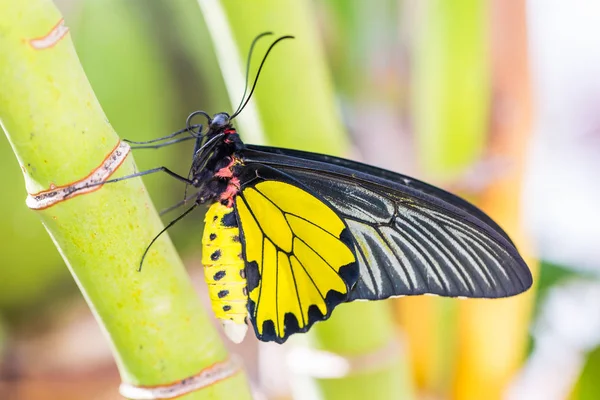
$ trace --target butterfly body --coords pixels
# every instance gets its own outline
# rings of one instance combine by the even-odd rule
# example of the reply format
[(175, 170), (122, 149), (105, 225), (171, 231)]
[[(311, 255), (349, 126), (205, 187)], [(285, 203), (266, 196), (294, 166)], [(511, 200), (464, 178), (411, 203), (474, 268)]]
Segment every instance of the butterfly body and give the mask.
[(375, 300), (396, 296), (426, 294), (456, 297), (492, 298), (512, 296), (530, 288), (532, 281), (529, 270), (505, 232), (488, 216), (468, 202), (438, 188), (408, 177), (367, 165), (329, 156), (284, 149), (244, 145), (226, 113), (219, 113), (209, 120), (209, 130), (203, 135), (199, 135), (191, 171), (192, 185), (198, 189), (196, 203), (210, 203), (203, 239), (203, 263), (215, 314), (224, 324), (226, 333), (235, 341), (240, 341), (245, 333), (245, 316), (251, 322), (258, 339), (283, 343), (291, 334), (308, 331), (314, 323), (328, 318), (335, 307), (344, 302), (362, 299)]

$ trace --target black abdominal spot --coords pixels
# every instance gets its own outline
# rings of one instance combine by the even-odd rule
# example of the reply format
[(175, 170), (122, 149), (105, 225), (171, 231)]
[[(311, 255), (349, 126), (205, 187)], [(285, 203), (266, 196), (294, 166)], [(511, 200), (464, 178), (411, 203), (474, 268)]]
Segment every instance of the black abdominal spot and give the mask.
[(246, 264), (246, 268), (245, 269), (246, 273), (246, 277), (248, 289), (251, 293), (258, 285), (260, 280), (260, 276), (258, 268), (258, 264), (254, 261), (253, 261)]
[(240, 242), (240, 237), (239, 235), (235, 235), (232, 237), (232, 241), (238, 243)]
[(213, 277), (214, 280), (217, 281), (225, 277), (226, 273), (226, 272), (222, 270), (217, 272), (216, 272)]
[(237, 219), (236, 218), (235, 214), (232, 209), (232, 212), (225, 214), (221, 220), (221, 225), (227, 227), (238, 227)]
[(284, 336), (286, 337), (292, 334), (299, 332), (300, 330), (297, 317), (292, 313), (286, 313), (284, 317)]
[(209, 237), (210, 240), (212, 241), (216, 239), (217, 237), (218, 236), (214, 233), (211, 233)]
[(223, 290), (219, 291), (217, 295), (218, 295), (219, 298), (222, 298), (228, 295), (229, 293), (229, 291), (227, 290)]
[(224, 309), (222, 310), (226, 312), (231, 310), (231, 306), (229, 305), (225, 305), (221, 308)]
[(212, 253), (210, 257), (212, 261), (217, 261), (221, 256), (221, 250), (219, 249)]

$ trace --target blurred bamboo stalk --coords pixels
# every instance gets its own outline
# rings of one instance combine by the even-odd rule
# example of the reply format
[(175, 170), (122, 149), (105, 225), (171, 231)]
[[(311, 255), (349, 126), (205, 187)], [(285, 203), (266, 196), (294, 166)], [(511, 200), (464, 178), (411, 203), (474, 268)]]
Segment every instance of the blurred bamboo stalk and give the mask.
[(588, 354), (585, 366), (577, 383), (573, 390), (572, 394), (569, 397), (570, 400), (594, 400), (599, 398), (600, 392), (600, 388), (598, 384), (598, 373), (600, 370), (600, 347), (597, 347)]
[(466, 0), (449, 2), (444, 0), (425, 0), (415, 4), (416, 12), (413, 52), (412, 79), (412, 115), (416, 135), (417, 159), (424, 174), (438, 182), (450, 182), (456, 179), (482, 155), (485, 143), (489, 119), (490, 87), (488, 28), (487, 20), (488, 0)]
[(422, 296), (400, 298), (394, 301), (396, 313), (396, 319), (405, 335), (412, 374), (418, 392), (434, 396), (441, 395), (446, 392), (451, 378), (451, 361), (455, 355), (454, 343), (456, 338), (456, 305), (452, 303), (453, 300)]
[[(490, 88), (489, 84), (488, 37), (486, 20), (487, 0), (466, 0), (455, 2), (440, 0), (427, 0), (407, 3), (410, 7), (405, 12), (413, 13), (413, 35), (411, 79), (412, 115), (418, 164), (425, 178), (439, 184), (451, 182), (463, 174), (482, 154), (487, 130)], [(445, 393), (452, 378), (452, 359), (457, 356), (455, 347), (457, 304), (455, 300), (420, 297), (397, 299), (398, 320), (407, 334), (413, 368), (418, 386), (424, 393), (441, 395)]]
[[(231, 0), (199, 0), (206, 19), (230, 94), (232, 107), (236, 107), (243, 90), (243, 64), (250, 43), (257, 34), (267, 31), (275, 32), (271, 40), (263, 39), (256, 49), (253, 71), (269, 43), (277, 36), (287, 34), (296, 35), (296, 40), (279, 45), (270, 57), (253, 98), (254, 108), (246, 108), (239, 119), (240, 134), (249, 142), (263, 137), (254, 130), (259, 126), (251, 121), (258, 121), (264, 130), (264, 138), (270, 144), (338, 155), (345, 153), (349, 146), (335, 104), (334, 94), (310, 1), (301, 0), (239, 2)], [(357, 303), (340, 306), (329, 321), (315, 325), (308, 337), (313, 348), (357, 360), (384, 349), (394, 341), (395, 334), (386, 303)], [(295, 377), (304, 379), (297, 393), (298, 399), (412, 399), (411, 389), (402, 360), (392, 353), (393, 361), (389, 361), (390, 354), (384, 354), (383, 360), (367, 371), (353, 372), (338, 379), (317, 379), (313, 376)], [(256, 111), (258, 115), (254, 117), (246, 115)]]
[[(165, 234), (153, 247), (141, 273), (136, 271), (144, 247), (163, 227), (140, 179), (131, 179), (120, 184), (108, 185), (94, 192), (68, 198), (62, 202), (36, 212), (56, 244), (94, 314), (109, 338), (123, 382), (135, 385), (165, 385), (195, 375), (212, 365), (227, 358), (227, 354), (200, 303), (170, 241)], [(2, 0), (0, 4), (0, 78), (0, 122), (23, 170), (27, 191), (33, 193), (78, 181), (98, 167), (101, 171), (114, 158), (106, 158), (120, 141), (103, 112), (78, 61), (67, 26), (50, 0), (30, 0), (17, 2)], [(251, 398), (242, 372), (205, 390), (186, 395), (185, 399), (230, 398)], [(134, 173), (136, 169), (132, 156), (122, 147), (121, 155), (126, 157), (113, 177)]]
[[(487, 158), (507, 160), (507, 167), (498, 178), (491, 181), (480, 197), (479, 205), (503, 227), (516, 244), (536, 278), (538, 269), (531, 244), (523, 231), (520, 218), (520, 198), (526, 149), (532, 132), (532, 103), (528, 55), (525, 0), (509, 2), (501, 0), (493, 0), (487, 19), (491, 23), (492, 85), (493, 93), (492, 126)], [(514, 298), (490, 301), (464, 301), (460, 303), (459, 336), (454, 397), (461, 400), (498, 399), (502, 398), (509, 382), (519, 367), (525, 354), (529, 324), (534, 297), (534, 290)]]

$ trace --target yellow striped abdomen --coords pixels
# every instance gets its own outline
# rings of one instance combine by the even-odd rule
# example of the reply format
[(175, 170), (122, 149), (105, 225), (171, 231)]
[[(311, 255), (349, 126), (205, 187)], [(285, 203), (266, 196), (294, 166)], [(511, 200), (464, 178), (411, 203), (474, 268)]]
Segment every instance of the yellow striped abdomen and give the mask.
[(202, 262), (204, 266), (205, 276), (214, 313), (222, 322), (227, 335), (233, 342), (240, 342), (245, 335), (247, 329), (246, 318), (248, 314), (247, 307), (247, 286), (239, 227), (237, 221), (233, 207), (227, 207), (218, 202), (210, 206), (205, 217), (205, 227), (202, 241), (203, 245)]

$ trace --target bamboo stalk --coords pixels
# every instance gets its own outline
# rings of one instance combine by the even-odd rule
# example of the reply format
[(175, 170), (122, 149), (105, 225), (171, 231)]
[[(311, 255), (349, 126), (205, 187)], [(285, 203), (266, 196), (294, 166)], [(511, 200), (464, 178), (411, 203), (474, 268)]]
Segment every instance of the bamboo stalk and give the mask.
[(413, 92), (413, 119), (418, 157), (423, 173), (439, 182), (449, 182), (461, 176), (468, 167), (483, 154), (487, 131), (490, 99), (487, 18), (487, 0), (465, 0), (454, 2), (439, 0), (427, 0), (418, 4), (412, 72)]
[[(424, 177), (439, 185), (450, 182), (461, 176), (483, 152), (487, 130), (489, 110), (489, 70), (486, 16), (488, 3), (484, 0), (470, 0), (454, 2), (439, 0), (427, 0), (416, 3), (414, 40), (412, 52), (412, 114), (418, 163)], [(428, 393), (445, 394), (452, 378), (451, 361), (460, 355), (456, 353), (455, 342), (457, 331), (457, 300), (418, 297), (399, 299), (397, 303), (398, 319), (407, 333), (416, 380), (421, 390)]]
[[(215, 363), (227, 360), (227, 354), (192, 288), (184, 269), (167, 235), (162, 237), (151, 250), (141, 273), (136, 271), (143, 250), (162, 225), (140, 179), (132, 179), (119, 184), (108, 185), (90, 193), (76, 196), (37, 212), (59, 250), (90, 307), (109, 339), (123, 382), (135, 385), (153, 385), (168, 384), (197, 374)], [(0, 122), (23, 170), (27, 191), (33, 193), (81, 180), (101, 165), (119, 141), (97, 101), (78, 61), (68, 31), (53, 3), (48, 0), (9, 1), (1, 0), (0, 5), (0, 83)], [(251, 398), (243, 372), (206, 389), (187, 395), (185, 399), (232, 398)], [(112, 177), (117, 177), (135, 172), (134, 158), (130, 154)]]
[[(266, 141), (270, 144), (332, 154), (344, 154), (348, 148), (348, 141), (337, 112), (332, 85), (309, 1), (287, 0), (276, 2), (261, 0), (251, 2), (199, 0), (225, 77), (233, 108), (235, 108), (243, 91), (243, 76), (245, 56), (251, 40), (261, 32), (272, 31), (279, 35), (289, 34), (297, 36), (294, 41), (281, 44), (273, 51), (261, 76), (261, 80), (252, 102), (256, 106), (245, 109), (238, 121), (241, 136), (248, 142)], [(381, 302), (348, 304), (338, 307), (329, 321), (316, 324), (309, 335), (312, 347), (356, 360), (385, 348), (396, 338), (387, 305)], [(369, 371), (353, 372), (338, 379), (316, 379), (312, 376), (296, 377), (296, 388), (304, 389), (296, 392), (297, 398), (350, 399), (376, 398), (383, 399), (412, 398), (411, 387), (407, 379), (407, 371), (403, 370), (399, 358), (401, 351), (387, 354)], [(257, 48), (255, 66), (270, 41), (265, 38)], [(316, 388), (316, 392), (305, 390), (310, 387)], [(386, 356), (394, 357), (391, 362)]]
[[(538, 262), (534, 259), (532, 246), (524, 232), (520, 220), (520, 197), (527, 145), (532, 129), (532, 103), (528, 65), (526, 15), (526, 1), (511, 2), (493, 1), (491, 11), (492, 35), (491, 39), (492, 53), (492, 81), (494, 92), (494, 109), (488, 154), (490, 158), (503, 158), (508, 166), (497, 179), (493, 180), (481, 196), (479, 205), (505, 229), (523, 255), (535, 278), (539, 267)], [(526, 350), (529, 323), (534, 299), (534, 289), (515, 298), (492, 301), (472, 301), (460, 303), (459, 357), (456, 367), (455, 396), (461, 399), (502, 398), (509, 382), (520, 366)]]

